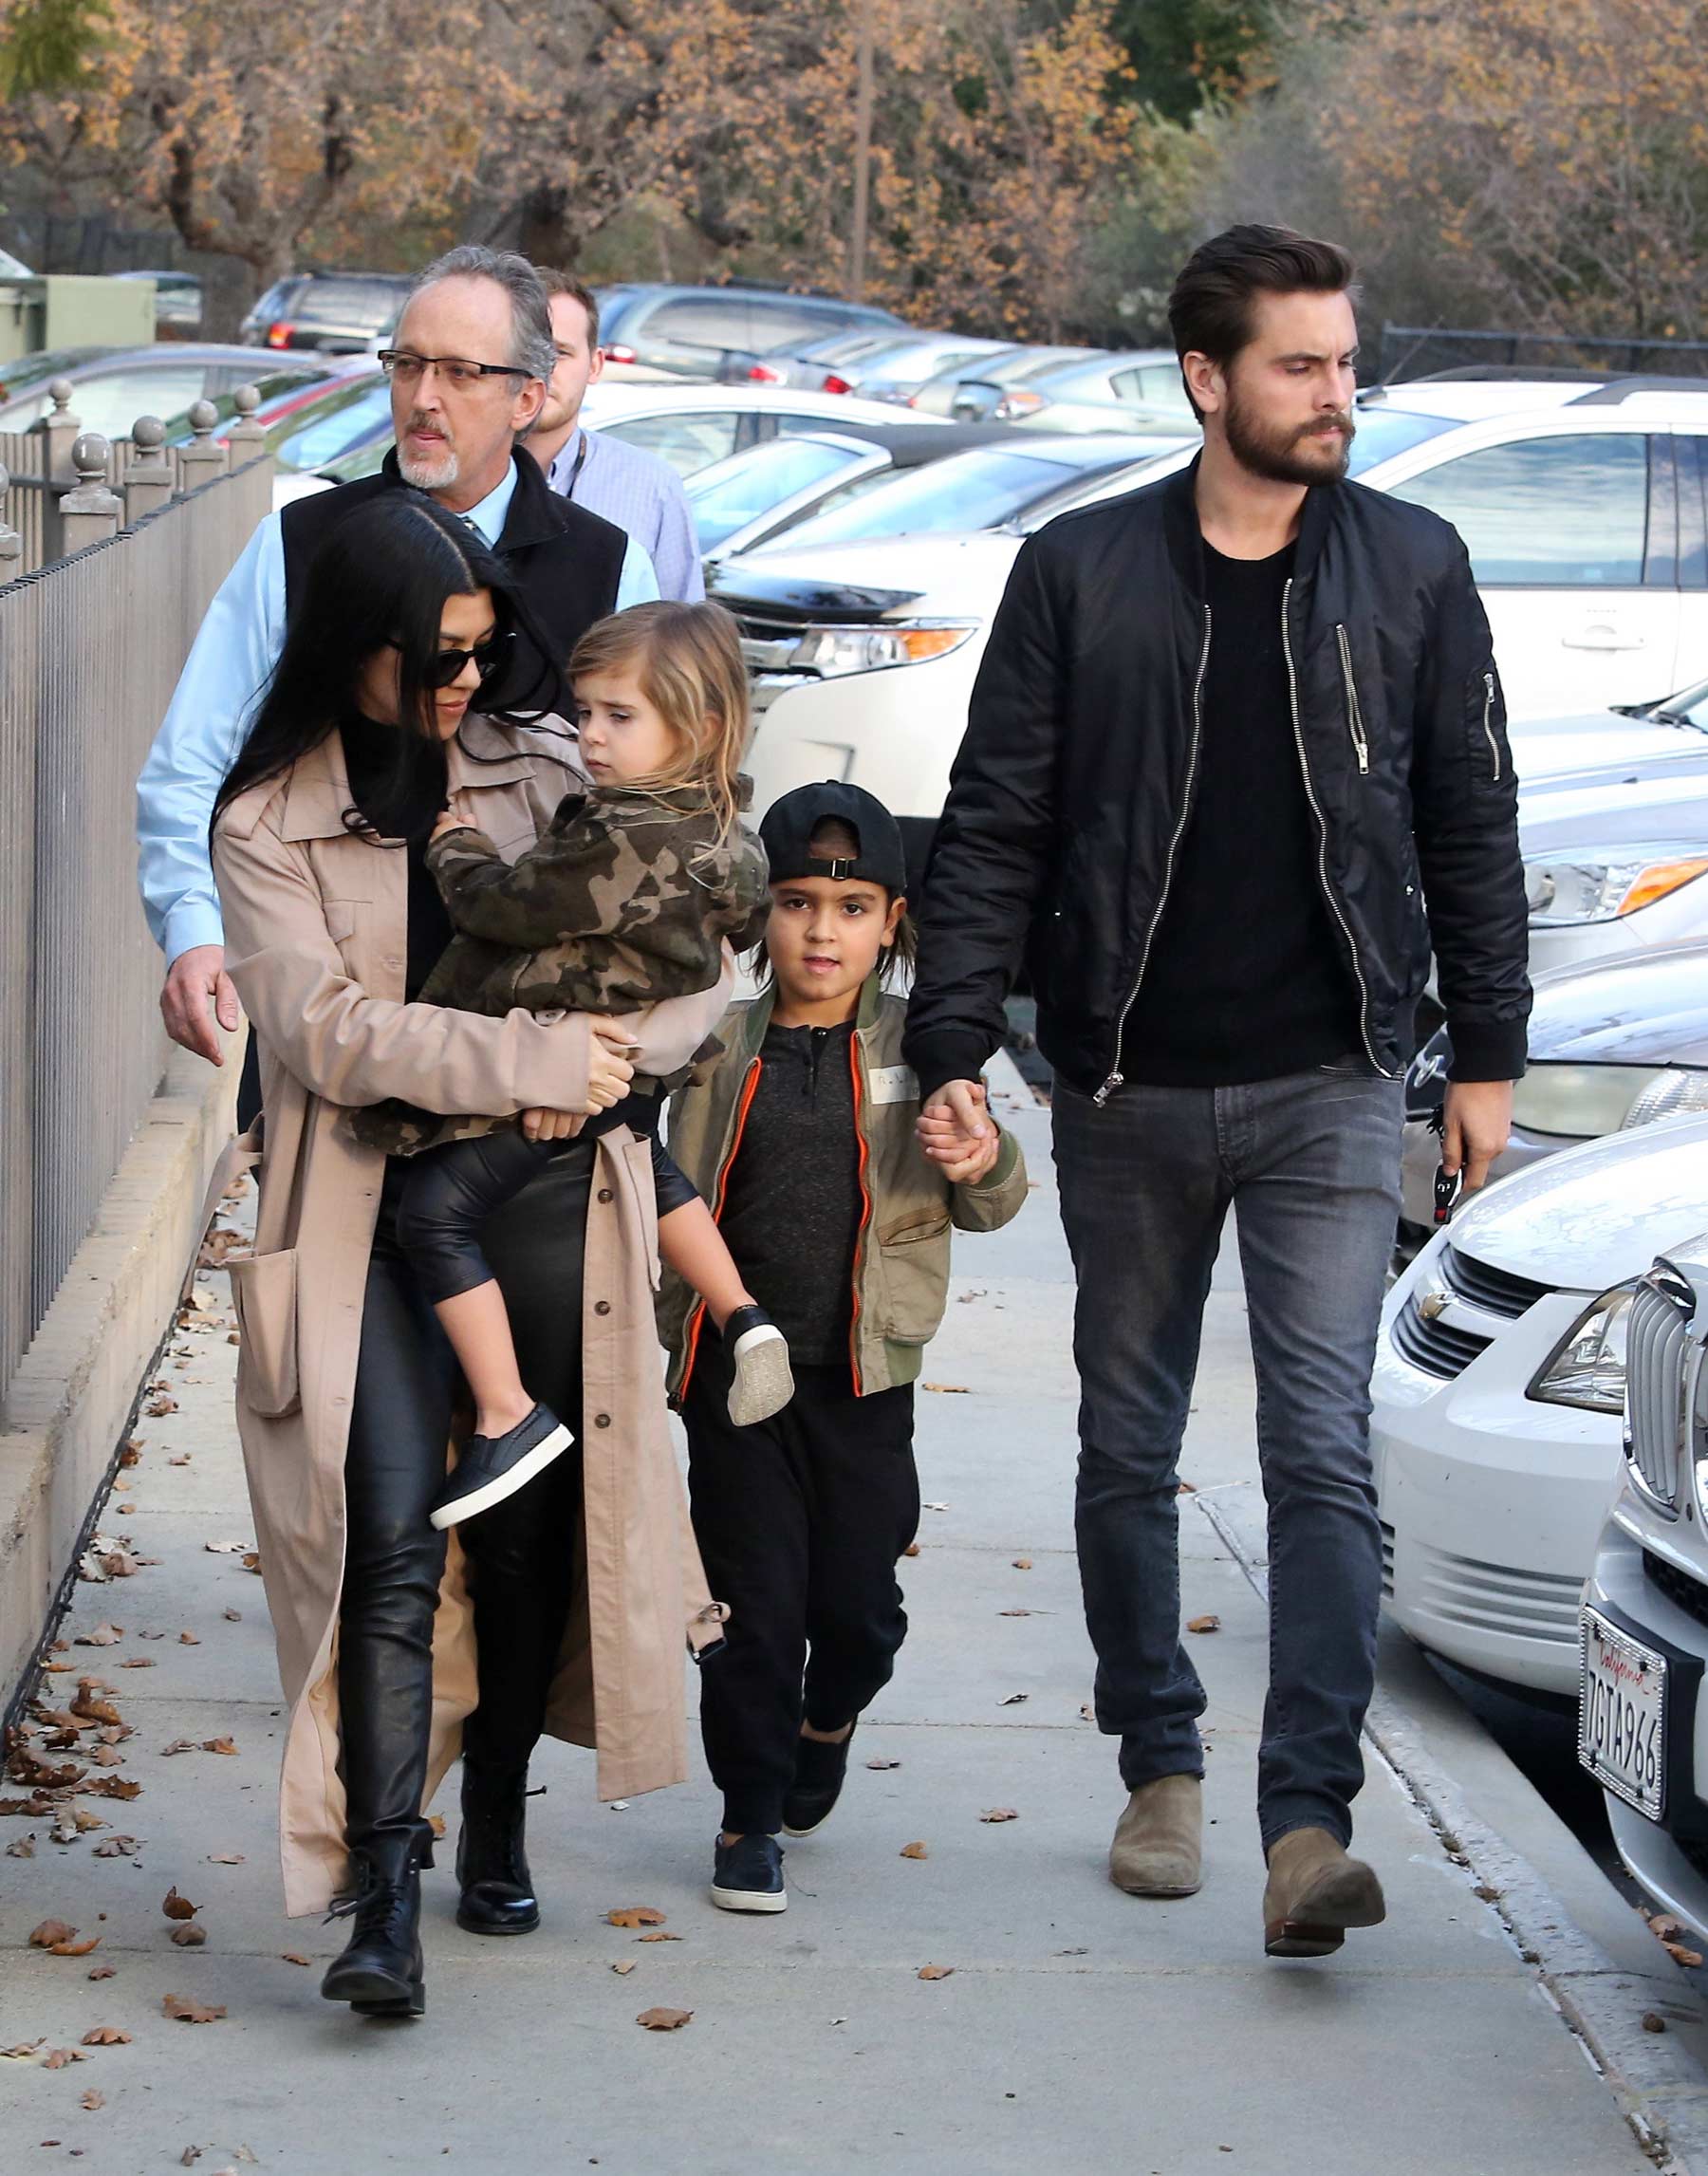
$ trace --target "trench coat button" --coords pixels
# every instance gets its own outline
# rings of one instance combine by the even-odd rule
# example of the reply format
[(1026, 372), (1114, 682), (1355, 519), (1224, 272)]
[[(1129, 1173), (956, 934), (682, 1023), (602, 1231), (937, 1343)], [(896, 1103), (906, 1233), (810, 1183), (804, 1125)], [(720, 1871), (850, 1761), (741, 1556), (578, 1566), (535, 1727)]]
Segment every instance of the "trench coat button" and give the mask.
[(606, 1188), (602, 1188), (598, 1191), (597, 1200), (602, 1204), (609, 1204), (614, 1199), (614, 1193), (612, 1189)]
[(594, 1311), (598, 1316), (608, 1316), (611, 1311), (611, 1303), (607, 1300), (601, 1299), (595, 1303)]
[(595, 1416), (595, 1427), (602, 1429), (608, 1428), (611, 1424), (611, 1416), (607, 1413), (601, 1413)]

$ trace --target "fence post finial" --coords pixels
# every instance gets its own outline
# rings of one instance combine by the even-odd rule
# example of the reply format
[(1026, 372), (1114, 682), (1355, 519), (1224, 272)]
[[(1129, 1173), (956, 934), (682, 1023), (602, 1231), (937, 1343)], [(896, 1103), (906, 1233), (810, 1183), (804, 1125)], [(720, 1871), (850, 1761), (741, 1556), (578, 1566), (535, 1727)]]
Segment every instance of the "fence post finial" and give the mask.
[(195, 402), (188, 413), (193, 437), (191, 443), (178, 448), (179, 493), (187, 493), (212, 478), (228, 473), (228, 446), (214, 441), (213, 435), (219, 424), (219, 413), (213, 401), (204, 399)]
[(60, 556), (67, 556), (117, 533), (122, 514), (122, 502), (105, 482), (111, 452), (108, 440), (100, 432), (81, 433), (72, 447), (72, 460), (77, 478), (76, 486), (59, 499)]
[(81, 420), (69, 411), (75, 389), (71, 381), (62, 376), (54, 379), (48, 388), (52, 410), (39, 426), (45, 440), (45, 456), (41, 472), (59, 490), (70, 489), (75, 481), (72, 461), (72, 449), (82, 427)]
[(132, 527), (144, 515), (168, 503), (174, 494), (176, 479), (175, 458), (164, 443), (164, 426), (158, 418), (144, 415), (133, 424), (130, 457), (123, 464), (119, 480), (123, 493), (125, 527)]

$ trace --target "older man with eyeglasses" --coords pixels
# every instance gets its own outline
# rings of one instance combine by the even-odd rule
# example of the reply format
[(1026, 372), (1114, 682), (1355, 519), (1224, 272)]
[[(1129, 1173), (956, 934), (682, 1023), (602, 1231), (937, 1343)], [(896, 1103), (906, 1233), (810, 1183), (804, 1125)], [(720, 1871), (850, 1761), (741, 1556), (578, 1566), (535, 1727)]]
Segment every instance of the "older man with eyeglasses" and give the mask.
[(280, 651), (288, 605), (322, 538), (353, 508), (379, 492), (413, 486), (463, 518), (503, 558), (548, 649), (541, 657), (520, 637), (504, 685), (518, 705), (562, 707), (561, 668), (580, 636), (597, 618), (659, 595), (649, 555), (621, 529), (552, 491), (523, 442), (537, 419), (557, 358), (548, 297), (533, 269), (521, 256), (468, 245), (438, 258), (418, 279), (382, 363), (390, 381), (396, 446), (380, 474), (299, 499), (265, 517), (211, 604), (138, 785), (139, 880), (149, 924), (168, 961), (160, 1006), (172, 1039), (215, 1064), (222, 1062), (214, 1025), (236, 1026), (236, 996), (224, 972), (223, 934), (207, 846), (214, 797), (245, 735), (253, 701)]

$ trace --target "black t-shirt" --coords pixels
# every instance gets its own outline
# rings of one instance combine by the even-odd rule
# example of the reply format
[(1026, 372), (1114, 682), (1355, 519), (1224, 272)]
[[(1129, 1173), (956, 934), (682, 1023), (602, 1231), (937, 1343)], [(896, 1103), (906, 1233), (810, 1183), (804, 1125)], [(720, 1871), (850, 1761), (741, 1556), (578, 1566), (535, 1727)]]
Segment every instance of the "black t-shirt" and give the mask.
[(1282, 625), (1284, 588), (1292, 571), (1293, 547), (1262, 561), (1234, 561), (1204, 545), (1211, 623), (1196, 795), (1144, 975), (1123, 1036), (1121, 1069), (1128, 1080), (1161, 1085), (1219, 1086), (1278, 1077), (1332, 1061), (1361, 1048), (1356, 989), (1342, 940), (1328, 913), (1318, 865), (1318, 842), (1294, 737)]
[(748, 1288), (784, 1331), (793, 1359), (809, 1366), (848, 1361), (852, 1313), (852, 1272), (862, 1212), (849, 1023), (835, 1028), (770, 1027), (760, 1051), (761, 1070), (726, 1182), (720, 1230)]

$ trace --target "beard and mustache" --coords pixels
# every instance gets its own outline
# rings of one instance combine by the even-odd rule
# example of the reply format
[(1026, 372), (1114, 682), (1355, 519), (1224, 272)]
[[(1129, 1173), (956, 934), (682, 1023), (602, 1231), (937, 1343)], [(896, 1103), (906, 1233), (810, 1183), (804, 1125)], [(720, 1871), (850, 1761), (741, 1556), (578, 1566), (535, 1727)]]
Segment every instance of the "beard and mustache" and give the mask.
[(1265, 421), (1241, 400), (1231, 382), (1223, 420), (1229, 449), (1245, 469), (1268, 480), (1307, 486), (1342, 480), (1346, 474), (1355, 426), (1349, 410), (1319, 417), (1307, 426), (1275, 426)]

